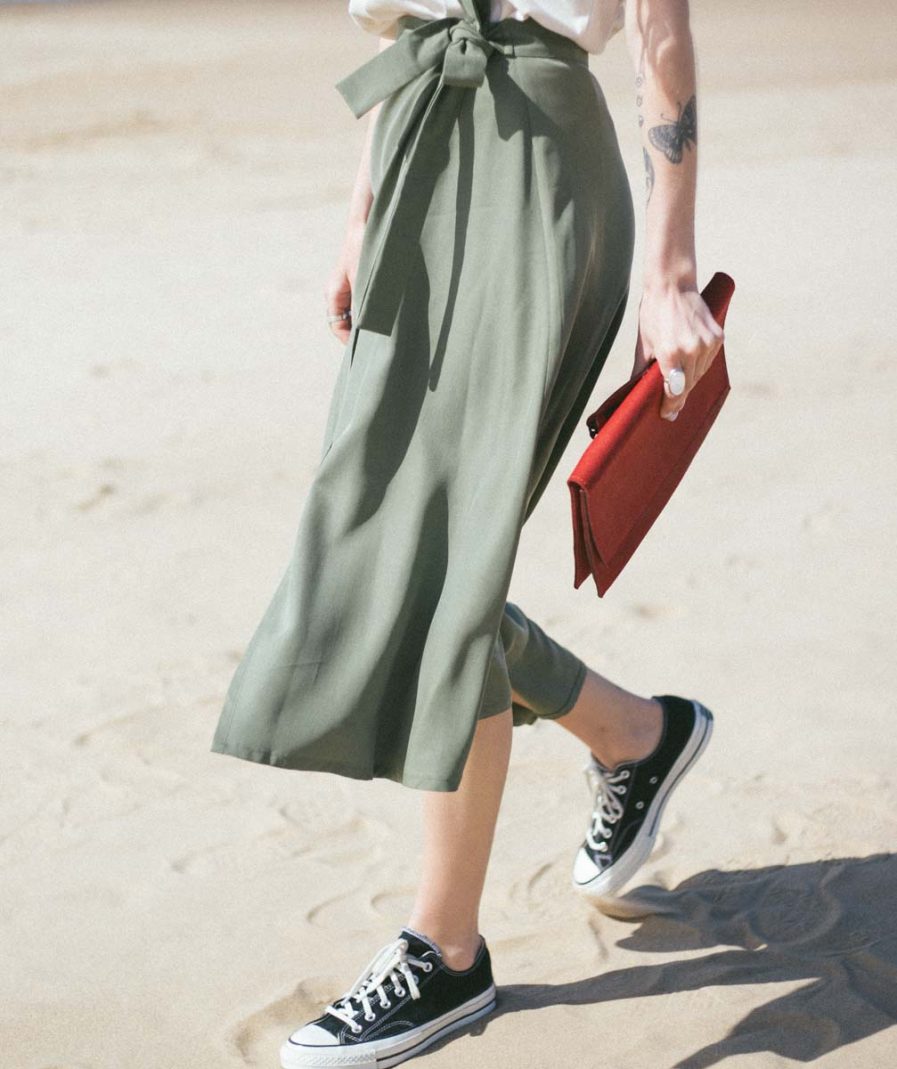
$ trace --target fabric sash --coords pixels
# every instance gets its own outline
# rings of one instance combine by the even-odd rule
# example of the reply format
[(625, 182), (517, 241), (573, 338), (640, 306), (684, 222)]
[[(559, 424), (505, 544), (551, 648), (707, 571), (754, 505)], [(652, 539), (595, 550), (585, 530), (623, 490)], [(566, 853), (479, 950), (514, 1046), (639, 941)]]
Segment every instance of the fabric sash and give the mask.
[[(553, 57), (588, 66), (588, 53), (578, 43), (531, 20), (489, 21), (490, 0), (460, 0), (465, 15), (434, 20), (404, 15), (399, 21), (401, 29), (396, 41), (335, 84), (357, 118), (423, 73), (440, 67), (440, 76), (408, 149), (391, 160), (370, 210), (358, 276), (363, 292), (353, 294), (352, 326), (390, 335), (402, 296), (413, 251), (407, 244), (417, 242), (436, 179), (444, 163), (446, 147), (466, 94), (446, 92), (447, 87), (476, 88), (484, 83), (488, 60), (493, 53), (514, 56)], [(438, 108), (433, 105), (448, 94), (450, 105)]]

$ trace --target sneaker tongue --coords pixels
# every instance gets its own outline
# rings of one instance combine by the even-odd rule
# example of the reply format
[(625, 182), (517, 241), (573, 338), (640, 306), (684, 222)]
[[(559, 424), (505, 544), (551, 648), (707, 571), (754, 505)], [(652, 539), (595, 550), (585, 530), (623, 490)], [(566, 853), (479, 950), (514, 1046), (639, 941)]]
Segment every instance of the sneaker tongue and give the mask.
[(400, 933), (400, 937), (408, 941), (408, 952), (414, 956), (419, 957), (428, 951), (435, 951), (437, 955), (441, 958), (441, 952), (439, 946), (422, 933), (418, 932), (413, 929), (403, 927)]

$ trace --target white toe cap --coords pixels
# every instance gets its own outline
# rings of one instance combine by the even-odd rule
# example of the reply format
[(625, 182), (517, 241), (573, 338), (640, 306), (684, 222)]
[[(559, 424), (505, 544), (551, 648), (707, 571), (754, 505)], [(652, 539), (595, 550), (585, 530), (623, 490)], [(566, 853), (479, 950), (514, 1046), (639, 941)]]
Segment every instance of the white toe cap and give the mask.
[(326, 1029), (316, 1024), (308, 1024), (289, 1035), (289, 1044), (314, 1047), (333, 1046), (339, 1046), (336, 1037)]
[(573, 878), (576, 883), (580, 884), (584, 884), (590, 881), (600, 874), (601, 870), (596, 865), (583, 847), (580, 847), (575, 859), (573, 869)]

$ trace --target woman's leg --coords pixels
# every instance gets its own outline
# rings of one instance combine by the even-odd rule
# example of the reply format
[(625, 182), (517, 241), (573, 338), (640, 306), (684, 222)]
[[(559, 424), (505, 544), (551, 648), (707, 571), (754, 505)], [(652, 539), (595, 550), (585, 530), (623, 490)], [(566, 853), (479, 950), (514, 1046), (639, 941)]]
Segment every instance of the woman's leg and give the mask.
[(547, 633), (516, 604), (509, 601), (505, 606), (500, 632), (511, 687), (514, 724), (533, 723), (537, 719), (553, 719), (585, 743), (602, 764), (612, 767), (623, 761), (637, 760), (649, 754), (657, 745), (661, 735), (663, 712), (660, 703), (651, 698), (642, 698), (609, 681), (590, 668), (577, 656)]
[[(423, 791), (424, 846), (421, 878), (408, 926), (430, 937), (441, 949), (450, 968), (463, 969), (471, 965), (480, 943), (479, 907), (510, 757), (513, 723), (511, 708), (479, 721), (457, 791)], [(543, 632), (520, 609), (509, 602), (503, 624), (515, 705), (528, 708), (527, 697), (513, 690), (513, 680), (546, 688), (532, 704), (581, 739), (604, 764), (610, 765), (647, 755), (659, 742), (662, 711), (658, 702), (629, 693), (591, 670)], [(551, 691), (564, 698), (560, 714), (544, 705)]]
[(478, 926), (480, 902), (511, 751), (512, 715), (509, 708), (502, 713), (479, 720), (459, 787), (456, 791), (423, 791), (424, 845), (421, 880), (408, 926), (431, 938), (441, 948), (444, 959), (451, 968), (462, 969), (471, 966), (480, 943)]
[(663, 708), (656, 699), (640, 697), (623, 689), (588, 667), (582, 687), (572, 709), (555, 720), (587, 745), (593, 754), (609, 769), (621, 763), (642, 759), (652, 752), (660, 741), (663, 719)]

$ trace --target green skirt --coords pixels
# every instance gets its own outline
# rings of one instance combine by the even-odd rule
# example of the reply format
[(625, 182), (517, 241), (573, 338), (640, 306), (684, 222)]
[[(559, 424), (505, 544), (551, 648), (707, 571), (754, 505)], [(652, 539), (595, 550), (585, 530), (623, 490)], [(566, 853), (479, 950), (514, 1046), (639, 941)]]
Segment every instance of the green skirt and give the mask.
[(478, 720), (512, 708), (515, 726), (569, 711), (584, 677), (585, 665), (506, 600), (521, 529), (541, 495), (581, 418), (620, 325), (627, 301), (634, 240), (633, 200), (611, 116), (583, 48), (531, 19), (483, 23), (465, 0), (468, 16), (436, 20), (402, 17), (397, 41), (336, 85), (358, 116), (382, 99), (373, 134), (371, 161), (372, 202), (354, 286), (352, 331), (335, 382), (319, 463), (303, 504), (292, 557), (232, 679), (210, 748), (217, 752), (284, 768), (326, 771), (361, 779), (386, 778), (419, 789), (456, 790)]

